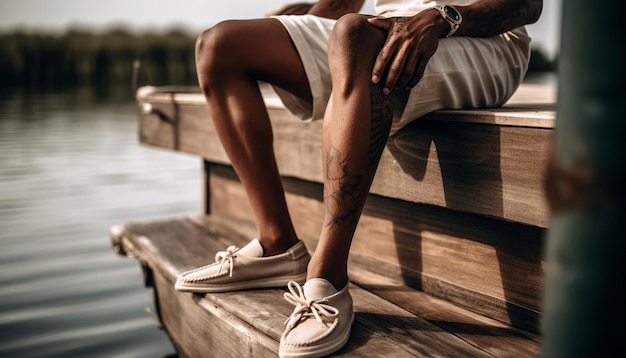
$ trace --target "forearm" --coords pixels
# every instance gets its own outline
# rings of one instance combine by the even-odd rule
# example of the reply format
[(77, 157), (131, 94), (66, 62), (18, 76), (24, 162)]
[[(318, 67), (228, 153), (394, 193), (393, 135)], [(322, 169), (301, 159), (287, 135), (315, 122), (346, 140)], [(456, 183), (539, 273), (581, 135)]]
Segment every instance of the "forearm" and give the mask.
[(337, 19), (346, 14), (359, 12), (365, 0), (320, 0), (312, 7), (309, 13), (317, 16), (335, 19)]
[(462, 14), (463, 21), (455, 36), (488, 37), (497, 35), (524, 25), (536, 22), (541, 14), (543, 4), (543, 0), (483, 0), (468, 6), (458, 6), (454, 7)]

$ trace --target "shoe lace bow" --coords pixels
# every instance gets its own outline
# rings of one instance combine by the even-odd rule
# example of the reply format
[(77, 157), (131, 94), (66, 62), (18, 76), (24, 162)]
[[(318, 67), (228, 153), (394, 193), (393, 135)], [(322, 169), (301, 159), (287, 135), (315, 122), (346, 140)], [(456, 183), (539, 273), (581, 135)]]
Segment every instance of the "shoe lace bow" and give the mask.
[(219, 271), (220, 273), (224, 265), (227, 264), (229, 265), (229, 276), (232, 277), (233, 269), (234, 265), (233, 264), (233, 258), (236, 257), (235, 253), (240, 249), (235, 246), (230, 246), (224, 251), (217, 251), (215, 258), (216, 263), (220, 264)]
[(324, 319), (331, 320), (337, 317), (339, 313), (338, 309), (328, 304), (328, 301), (323, 299), (322, 300), (306, 299), (302, 288), (298, 283), (291, 281), (288, 285), (289, 292), (285, 292), (284, 295), (285, 300), (296, 306), (296, 308), (285, 322), (287, 325), (287, 329), (291, 329), (304, 318), (307, 318), (313, 316), (320, 323), (325, 324)]

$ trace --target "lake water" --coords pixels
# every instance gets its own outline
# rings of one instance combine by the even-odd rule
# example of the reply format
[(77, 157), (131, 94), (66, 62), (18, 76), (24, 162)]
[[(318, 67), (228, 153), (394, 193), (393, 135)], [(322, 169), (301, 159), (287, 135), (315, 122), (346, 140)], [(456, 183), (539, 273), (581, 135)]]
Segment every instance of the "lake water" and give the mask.
[(201, 161), (197, 158), (139, 145), (137, 138), (135, 105), (130, 90), (115, 90), (99, 93), (87, 88), (40, 93), (0, 92), (0, 357), (175, 357), (176, 353), (166, 335), (146, 312), (152, 307), (151, 291), (143, 287), (138, 261), (114, 255), (109, 242), (109, 230), (112, 225), (133, 221), (198, 214), (201, 210)]

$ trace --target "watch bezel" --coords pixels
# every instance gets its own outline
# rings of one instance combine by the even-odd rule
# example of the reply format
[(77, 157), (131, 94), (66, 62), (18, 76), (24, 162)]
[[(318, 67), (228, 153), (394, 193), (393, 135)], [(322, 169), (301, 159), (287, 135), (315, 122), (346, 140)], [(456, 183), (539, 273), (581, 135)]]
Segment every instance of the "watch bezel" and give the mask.
[[(457, 25), (460, 25), (462, 21), (462, 17), (460, 13), (457, 9), (452, 6), (448, 5), (443, 5), (443, 9), (446, 14), (446, 15), (450, 21)], [(451, 15), (452, 12), (455, 16)], [(457, 19), (454, 18), (456, 17)]]

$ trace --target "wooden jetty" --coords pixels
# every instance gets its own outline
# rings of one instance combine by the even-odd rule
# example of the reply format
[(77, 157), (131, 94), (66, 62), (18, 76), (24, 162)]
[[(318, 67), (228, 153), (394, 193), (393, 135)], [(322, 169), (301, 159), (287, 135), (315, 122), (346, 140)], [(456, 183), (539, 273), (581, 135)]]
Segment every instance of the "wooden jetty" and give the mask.
[[(555, 87), (524, 84), (510, 101), (502, 108), (435, 112), (419, 120), (392, 137), (385, 150), (352, 247), (350, 261), (351, 292), (355, 301), (356, 320), (349, 343), (335, 355), (355, 357), (389, 356), (402, 357), (534, 357), (539, 356), (543, 268), (542, 250), (549, 212), (544, 198), (543, 179), (555, 123)], [(196, 155), (204, 162), (204, 187), (197, 190), (204, 198), (205, 210), (194, 217), (182, 217), (152, 222), (130, 222), (111, 228), (112, 245), (118, 253), (138, 259), (145, 275), (145, 285), (153, 289), (159, 319), (181, 356), (276, 357), (283, 323), (293, 308), (282, 301), (283, 288), (203, 295), (174, 291), (175, 276), (188, 269), (211, 262), (215, 252), (232, 244), (243, 245), (256, 233), (251, 211), (242, 188), (220, 144), (202, 95), (194, 88), (143, 87), (137, 93), (140, 143)], [(311, 252), (315, 249), (322, 220), (321, 121), (304, 124), (289, 113), (266, 85), (262, 86), (274, 130), (276, 153), (295, 227)]]

